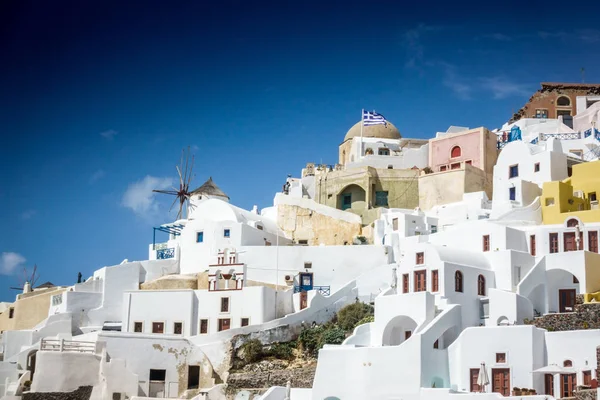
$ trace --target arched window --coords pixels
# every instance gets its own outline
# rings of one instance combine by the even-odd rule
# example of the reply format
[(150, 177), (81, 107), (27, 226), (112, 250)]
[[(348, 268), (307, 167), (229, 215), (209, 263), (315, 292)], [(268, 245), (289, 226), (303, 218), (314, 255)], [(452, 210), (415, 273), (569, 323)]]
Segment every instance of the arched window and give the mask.
[(572, 361), (570, 360), (565, 360), (563, 363), (563, 367), (572, 367)]
[(451, 150), (451, 158), (456, 158), (461, 156), (461, 148), (458, 146), (454, 146)]
[(485, 296), (486, 291), (485, 288), (485, 278), (483, 275), (479, 275), (478, 278), (478, 295), (483, 296)]
[(455, 274), (455, 291), (458, 292), (463, 292), (463, 275), (461, 271), (456, 271)]
[(565, 96), (561, 96), (560, 98), (559, 96), (556, 102), (557, 106), (569, 106), (571, 105), (571, 101), (569, 97)]
[(567, 221), (567, 227), (576, 227), (578, 224), (578, 220), (574, 218), (572, 218)]

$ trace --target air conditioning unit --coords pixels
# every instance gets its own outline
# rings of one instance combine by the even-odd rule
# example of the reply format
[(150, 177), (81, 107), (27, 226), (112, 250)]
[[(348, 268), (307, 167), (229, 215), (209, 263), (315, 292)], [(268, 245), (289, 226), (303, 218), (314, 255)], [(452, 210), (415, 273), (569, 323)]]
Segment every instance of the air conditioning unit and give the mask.
[(584, 194), (583, 191), (574, 191), (574, 197), (575, 197), (583, 199), (584, 198)]
[(597, 199), (596, 201), (592, 201), (590, 202), (591, 206), (592, 211), (594, 209), (600, 209), (599, 202)]

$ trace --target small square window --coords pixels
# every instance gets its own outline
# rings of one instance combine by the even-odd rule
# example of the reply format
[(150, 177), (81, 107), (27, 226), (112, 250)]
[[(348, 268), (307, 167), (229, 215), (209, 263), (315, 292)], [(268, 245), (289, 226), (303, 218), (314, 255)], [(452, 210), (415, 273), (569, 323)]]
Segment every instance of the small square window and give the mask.
[(519, 176), (518, 165), (513, 165), (509, 167), (509, 178), (514, 178)]
[(592, 202), (597, 201), (597, 196), (596, 192), (590, 192), (588, 196), (590, 201)]
[(224, 233), (223, 234), (225, 238), (229, 238), (230, 236), (230, 229), (224, 229)]
[(197, 232), (197, 243), (202, 243), (203, 241), (203, 232), (201, 231), (202, 232)]
[(377, 206), (384, 206), (384, 207), (388, 206), (388, 191), (376, 191), (376, 195), (375, 204)]
[(461, 163), (452, 163), (454, 164), (450, 164), (452, 165), (450, 166), (452, 170), (459, 169), (460, 169), (461, 165)]
[(496, 353), (496, 363), (506, 363), (506, 354), (504, 353)]
[(437, 233), (438, 232), (437, 225), (431, 225), (431, 231), (432, 235), (433, 233)]
[(444, 166), (440, 166), (440, 172), (446, 171), (447, 170), (447, 166), (443, 165)]
[(141, 322), (134, 322), (134, 332), (139, 333), (143, 332), (143, 323)]
[(241, 318), (241, 326), (244, 327), (249, 325), (249, 318)]
[(418, 252), (420, 253), (416, 253), (416, 264), (419, 265), (424, 264), (424, 252)]
[(464, 162), (466, 163), (464, 164), (468, 165), (472, 165), (472, 160), (468, 160)]
[(220, 308), (221, 312), (229, 312), (229, 299), (228, 297), (225, 297), (221, 298), (221, 306)]
[(14, 308), (11, 307), (9, 310), (9, 319), (15, 318), (14, 317), (14, 310), (15, 312)]
[(208, 319), (201, 319), (200, 322), (200, 334), (207, 334), (208, 332)]
[(539, 172), (540, 170), (540, 163), (538, 162), (534, 164), (534, 172)]
[(548, 206), (554, 206), (555, 202), (553, 197), (550, 197), (545, 199), (545, 205)]
[(182, 334), (183, 327), (183, 323), (181, 322), (176, 322), (175, 321), (173, 330), (174, 334)]
[(162, 322), (153, 322), (152, 325), (152, 333), (160, 333), (160, 334), (164, 333), (164, 323)]
[(312, 267), (312, 262), (304, 262), (304, 268), (307, 269), (311, 269)]
[(378, 151), (378, 155), (386, 155), (386, 156), (390, 154), (390, 152), (388, 148), (379, 148)]
[(514, 201), (515, 201), (516, 197), (516, 189), (515, 187), (511, 187), (510, 189), (509, 187), (509, 200)]

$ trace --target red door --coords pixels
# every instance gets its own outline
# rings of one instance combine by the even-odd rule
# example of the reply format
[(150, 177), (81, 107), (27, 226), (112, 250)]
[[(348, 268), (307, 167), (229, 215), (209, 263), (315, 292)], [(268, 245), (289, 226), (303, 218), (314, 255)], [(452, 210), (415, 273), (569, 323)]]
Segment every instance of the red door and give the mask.
[(427, 271), (424, 270), (420, 271), (415, 271), (414, 274), (414, 283), (415, 291), (417, 292), (426, 290), (426, 272)]
[(470, 392), (480, 392), (480, 388), (477, 382), (479, 373), (479, 368), (474, 368), (470, 369)]
[(575, 389), (576, 383), (576, 374), (561, 374), (561, 397), (573, 397), (573, 390)]
[(554, 394), (554, 384), (553, 375), (551, 374), (545, 374), (545, 394), (548, 395), (553, 396)]
[(559, 312), (573, 312), (575, 304), (576, 290), (574, 289), (559, 289)]
[(409, 275), (407, 274), (403, 274), (403, 293), (408, 293), (409, 291)]
[(307, 306), (307, 292), (305, 291), (301, 291), (300, 294), (300, 309), (305, 309)]
[(573, 251), (577, 250), (576, 248), (575, 233), (573, 232), (565, 232), (563, 236), (564, 242), (564, 251)]
[(510, 396), (510, 378), (509, 369), (492, 369), (492, 388), (493, 392), (499, 393), (505, 396)]
[(598, 253), (598, 232), (596, 231), (590, 231), (588, 234), (588, 239), (589, 245), (588, 247), (590, 252), (593, 252)]
[(220, 331), (229, 330), (230, 328), (230, 319), (219, 319), (218, 324), (218, 330)]

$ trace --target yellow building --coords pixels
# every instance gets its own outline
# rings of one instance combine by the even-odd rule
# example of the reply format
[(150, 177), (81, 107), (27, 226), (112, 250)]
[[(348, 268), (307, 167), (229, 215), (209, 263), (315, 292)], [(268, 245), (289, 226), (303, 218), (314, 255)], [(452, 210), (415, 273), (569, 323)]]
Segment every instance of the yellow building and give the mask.
[(600, 194), (600, 161), (596, 161), (573, 165), (572, 176), (562, 181), (545, 182), (543, 185), (542, 196), (542, 216), (544, 224), (561, 224), (567, 219), (573, 217), (578, 217), (583, 223), (596, 222), (600, 222), (600, 209), (597, 196)]
[(48, 317), (50, 305), (51, 297), (57, 294), (64, 292), (66, 288), (54, 286), (48, 283), (41, 286), (28, 293), (19, 294), (15, 302), (8, 305), (4, 311), (0, 313), (0, 332), (14, 330), (32, 329), (41, 322)]

